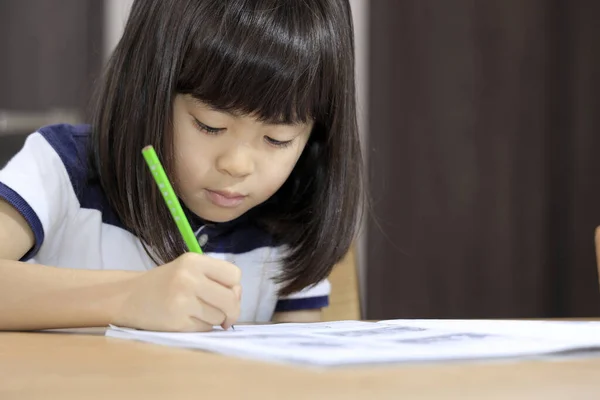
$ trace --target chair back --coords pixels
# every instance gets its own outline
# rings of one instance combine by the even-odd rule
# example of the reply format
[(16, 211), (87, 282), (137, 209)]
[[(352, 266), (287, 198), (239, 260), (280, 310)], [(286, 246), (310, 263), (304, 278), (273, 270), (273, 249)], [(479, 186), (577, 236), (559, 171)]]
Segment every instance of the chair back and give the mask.
[(359, 288), (357, 276), (357, 268), (355, 244), (354, 244), (346, 255), (333, 269), (329, 277), (331, 286), (330, 303), (328, 307), (323, 309), (322, 318), (325, 321), (354, 320), (361, 320)]

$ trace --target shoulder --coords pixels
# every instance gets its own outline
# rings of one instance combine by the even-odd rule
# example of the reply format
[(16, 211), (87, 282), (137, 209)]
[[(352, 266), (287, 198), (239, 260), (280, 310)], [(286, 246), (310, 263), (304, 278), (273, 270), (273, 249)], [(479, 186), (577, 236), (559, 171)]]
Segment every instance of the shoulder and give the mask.
[[(16, 164), (37, 164), (47, 166), (52, 164), (56, 167), (64, 167), (70, 169), (74, 166), (81, 164), (80, 159), (85, 149), (84, 141), (86, 141), (89, 130), (85, 125), (80, 126), (62, 125), (52, 125), (41, 128), (27, 137), (23, 146), (17, 154), (10, 159), (7, 165)], [(83, 141), (78, 138), (82, 137)]]
[[(77, 144), (75, 140), (77, 129), (68, 125), (54, 125), (42, 128), (27, 137), (23, 146), (0, 170), (0, 178), (5, 194), (10, 192), (13, 199), (18, 195), (32, 198), (41, 204), (43, 199), (50, 203), (53, 199), (58, 205), (64, 193), (70, 192), (71, 186), (75, 177), (83, 175), (84, 164), (81, 150), (83, 146)], [(74, 169), (79, 169), (75, 175), (71, 173)]]
[[(78, 208), (93, 209), (101, 212), (103, 222), (122, 227), (112, 209), (109, 205), (103, 190), (98, 180), (93, 179), (93, 174), (90, 167), (88, 146), (91, 138), (91, 125), (84, 125), (57, 124), (45, 126), (29, 136), (23, 148), (9, 163), (3, 170), (2, 178), (7, 181), (13, 181), (21, 179), (31, 180), (30, 184), (16, 182), (15, 187), (25, 186), (24, 190), (35, 190), (39, 197), (44, 192), (47, 197), (60, 192), (62, 197), (69, 194), (75, 197)], [(32, 184), (36, 177), (39, 181), (37, 185)], [(46, 198), (50, 203), (52, 199)]]
[(58, 156), (68, 174), (72, 184), (77, 188), (83, 184), (88, 176), (87, 149), (88, 140), (91, 129), (89, 125), (77, 125), (60, 124), (54, 125), (46, 126), (38, 130), (38, 134), (47, 142)]
[(91, 125), (78, 125), (61, 124), (43, 127), (38, 132), (50, 145), (59, 157), (68, 175), (72, 188), (81, 208), (101, 211), (103, 222), (120, 227), (122, 226), (109, 204), (102, 187), (91, 169), (91, 165), (89, 161), (89, 143), (91, 139)]
[(77, 154), (83, 154), (85, 151), (88, 139), (90, 135), (91, 129), (90, 125), (55, 124), (42, 127), (37, 131), (53, 148), (62, 158), (66, 156), (73, 156)]

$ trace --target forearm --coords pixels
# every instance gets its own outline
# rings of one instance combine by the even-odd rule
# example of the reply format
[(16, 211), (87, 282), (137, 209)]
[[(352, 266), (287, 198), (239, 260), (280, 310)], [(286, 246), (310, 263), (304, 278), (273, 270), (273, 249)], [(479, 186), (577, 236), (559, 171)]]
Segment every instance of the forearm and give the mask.
[(0, 330), (26, 330), (79, 327), (104, 326), (110, 323), (113, 315), (117, 312), (127, 295), (131, 280), (140, 273), (123, 271), (96, 271), (58, 268), (12, 261), (0, 260)]

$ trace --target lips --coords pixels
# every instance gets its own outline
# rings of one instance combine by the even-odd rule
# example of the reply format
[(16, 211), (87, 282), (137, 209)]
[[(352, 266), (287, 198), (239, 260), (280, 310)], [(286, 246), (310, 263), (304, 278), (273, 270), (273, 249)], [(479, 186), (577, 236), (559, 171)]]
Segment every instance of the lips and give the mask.
[(207, 189), (207, 191), (217, 194), (225, 198), (229, 199), (242, 198), (247, 196), (240, 193), (227, 191), (211, 190)]
[(221, 191), (205, 189), (208, 199), (214, 204), (220, 207), (229, 208), (234, 208), (240, 205), (244, 201), (247, 196), (243, 194), (235, 192), (227, 191)]

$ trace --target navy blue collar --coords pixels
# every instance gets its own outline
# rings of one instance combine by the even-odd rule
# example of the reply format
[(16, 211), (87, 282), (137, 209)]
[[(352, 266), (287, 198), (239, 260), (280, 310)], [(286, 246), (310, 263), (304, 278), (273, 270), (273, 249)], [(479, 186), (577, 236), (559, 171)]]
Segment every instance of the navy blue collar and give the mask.
[(230, 221), (217, 223), (205, 220), (191, 212), (182, 202), (182, 207), (189, 221), (193, 231), (195, 232), (203, 227), (208, 230), (217, 235), (224, 234), (238, 228), (249, 225), (251, 220), (251, 211), (247, 212), (241, 216), (235, 219)]

